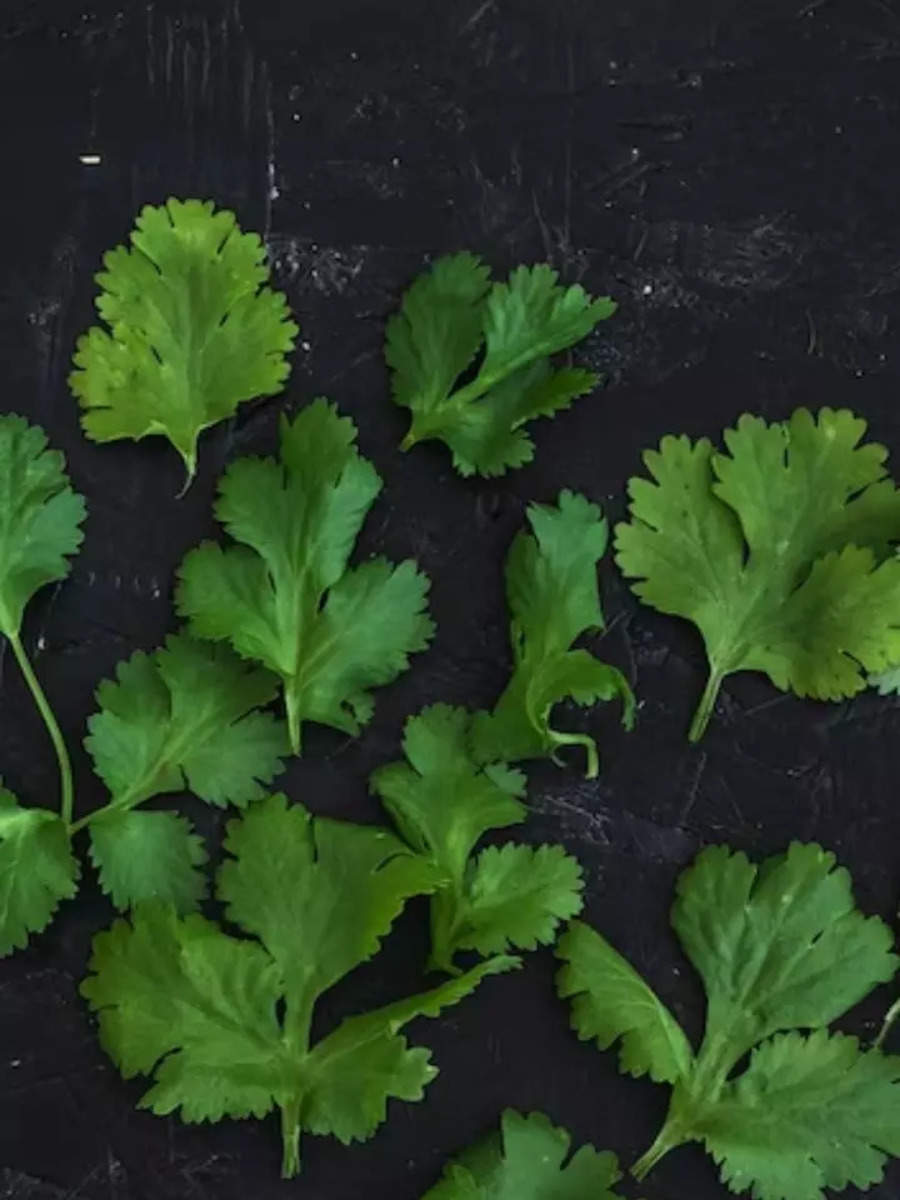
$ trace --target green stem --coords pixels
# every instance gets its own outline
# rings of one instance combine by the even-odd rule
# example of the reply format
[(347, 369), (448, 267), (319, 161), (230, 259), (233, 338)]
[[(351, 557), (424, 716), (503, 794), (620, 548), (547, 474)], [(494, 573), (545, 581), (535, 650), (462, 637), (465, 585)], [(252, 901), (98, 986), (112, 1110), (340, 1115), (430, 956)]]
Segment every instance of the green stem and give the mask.
[(586, 752), (587, 764), (585, 775), (586, 779), (595, 779), (599, 773), (599, 759), (595, 740), (589, 736), (551, 730), (551, 734), (554, 742), (558, 745), (576, 745), (583, 746)]
[(706, 729), (713, 712), (715, 703), (726, 673), (716, 669), (711, 669), (704, 691), (697, 708), (688, 735), (689, 742), (696, 743), (701, 739)]
[(631, 1168), (631, 1175), (639, 1181), (643, 1180), (667, 1153), (687, 1140), (683, 1130), (678, 1123), (667, 1119), (652, 1145)]
[(300, 1172), (300, 1136), (301, 1128), (300, 1123), (301, 1095), (294, 1095), (288, 1101), (281, 1105), (281, 1119), (283, 1148), (282, 1169), (281, 1173), (283, 1179), (290, 1179), (296, 1177)]
[(290, 746), (292, 753), (296, 756), (300, 756), (302, 748), (301, 737), (301, 714), (299, 704), (299, 697), (293, 688), (291, 679), (286, 679), (285, 684), (285, 700)]
[(875, 1049), (881, 1049), (886, 1038), (894, 1024), (900, 1015), (900, 998), (892, 1004), (887, 1013), (881, 1029), (875, 1042)]
[(429, 971), (439, 971), (454, 976), (461, 975), (461, 970), (454, 964), (455, 940), (460, 922), (460, 909), (461, 905), (458, 889), (439, 890), (432, 898), (430, 904), (431, 947), (427, 967)]
[(74, 791), (71, 764), (67, 748), (58, 724), (43, 690), (28, 658), (18, 633), (9, 635), (9, 639), (20, 670), (29, 688), (47, 729), (57, 757), (60, 780), (60, 812), (62, 819), (67, 826), (71, 826), (74, 804)]
[(399, 447), (402, 452), (407, 452), (416, 445), (419, 439), (414, 434), (411, 428), (399, 444)]

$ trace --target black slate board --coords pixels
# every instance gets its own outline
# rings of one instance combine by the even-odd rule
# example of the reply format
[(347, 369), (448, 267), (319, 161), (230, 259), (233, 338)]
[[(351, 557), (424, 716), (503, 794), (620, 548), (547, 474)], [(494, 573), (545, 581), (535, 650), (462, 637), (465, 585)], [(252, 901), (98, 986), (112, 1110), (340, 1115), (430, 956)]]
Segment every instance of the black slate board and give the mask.
[[(102, 798), (79, 744), (95, 683), (136, 647), (153, 648), (171, 627), (171, 572), (187, 548), (214, 529), (209, 506), (222, 465), (235, 455), (274, 448), (278, 413), (324, 391), (353, 416), (387, 486), (368, 522), (360, 551), (417, 556), (433, 577), (438, 639), (410, 673), (380, 695), (374, 722), (358, 744), (315, 728), (285, 787), (317, 812), (364, 820), (378, 817), (365, 783), (372, 767), (397, 756), (402, 717), (433, 699), (483, 706), (497, 694), (508, 667), (500, 562), (528, 499), (550, 499), (564, 483), (622, 513), (624, 480), (639, 468), (639, 452), (666, 432), (713, 433), (746, 409), (779, 419), (799, 404), (852, 406), (870, 418), (872, 434), (900, 454), (896, 328), (900, 297), (900, 7), (895, 0), (629, 0), (628, 4), (381, 0), (101, 3), (6, 0), (0, 7), (0, 404), (44, 425), (91, 505), (86, 544), (68, 584), (45, 591), (29, 610), (26, 637), (73, 748), (81, 807)], [(141, 1083), (123, 1083), (101, 1053), (77, 990), (92, 935), (110, 916), (92, 878), (30, 950), (0, 963), (0, 1195), (17, 1200), (356, 1200), (416, 1200), (447, 1156), (493, 1124), (502, 1105), (539, 1109), (628, 1162), (649, 1143), (665, 1108), (665, 1089), (619, 1077), (613, 1058), (576, 1043), (553, 991), (551, 953), (530, 955), (524, 973), (490, 981), (474, 999), (414, 1031), (444, 1069), (420, 1105), (393, 1104), (389, 1123), (363, 1147), (306, 1138), (302, 1179), (281, 1185), (275, 1120), (196, 1128), (134, 1111)], [(831, 707), (780, 696), (756, 677), (730, 680), (706, 740), (692, 749), (683, 737), (703, 679), (702, 649), (692, 629), (640, 608), (607, 562), (602, 580), (610, 626), (601, 651), (629, 673), (642, 701), (638, 731), (623, 735), (611, 706), (581, 718), (600, 736), (605, 766), (596, 784), (549, 765), (531, 768), (531, 840), (560, 839), (584, 862), (590, 915), (645, 972), (693, 1033), (702, 1019), (702, 995), (667, 926), (672, 881), (702, 843), (722, 840), (761, 855), (795, 837), (822, 840), (853, 870), (862, 906), (891, 918), (899, 889), (897, 702), (869, 696)], [(89, 323), (99, 253), (126, 235), (137, 207), (170, 194), (212, 196), (266, 235), (277, 275), (303, 327), (289, 391), (203, 438), (199, 478), (183, 500), (178, 457), (161, 442), (98, 447), (83, 441), (65, 381), (74, 336)], [(621, 312), (587, 341), (582, 357), (609, 373), (610, 387), (539, 429), (536, 463), (497, 482), (459, 480), (438, 444), (398, 453), (404, 416), (389, 403), (381, 350), (383, 320), (427, 254), (463, 247), (481, 251), (497, 269), (546, 258), (593, 291), (614, 293)], [(7, 783), (31, 803), (55, 795), (55, 769), (44, 734), (9, 656), (2, 660), (0, 764)], [(323, 1027), (339, 1015), (418, 988), (425, 947), (422, 905), (412, 904), (379, 958), (334, 990), (319, 1013)], [(673, 1154), (634, 1195), (651, 1200), (711, 1200), (726, 1193), (698, 1148)], [(844, 1024), (869, 1036), (891, 996), (883, 990)], [(188, 798), (183, 806), (216, 845), (223, 821)], [(900, 1195), (900, 1167), (871, 1196)]]

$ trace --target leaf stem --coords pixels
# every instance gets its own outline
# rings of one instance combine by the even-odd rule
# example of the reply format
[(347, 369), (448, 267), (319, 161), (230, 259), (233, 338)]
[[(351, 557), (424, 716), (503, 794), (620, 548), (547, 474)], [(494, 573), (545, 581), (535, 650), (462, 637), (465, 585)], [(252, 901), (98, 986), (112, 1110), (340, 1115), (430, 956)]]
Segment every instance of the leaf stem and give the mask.
[(291, 679), (285, 679), (285, 703), (291, 752), (296, 756), (300, 756), (302, 748), (301, 741), (301, 714), (299, 704), (299, 697), (293, 688)]
[(722, 670), (711, 668), (707, 682), (694, 716), (688, 735), (689, 742), (695, 743), (699, 741), (705, 732), (712, 714), (725, 674)]
[(632, 1176), (641, 1182), (666, 1154), (686, 1140), (682, 1128), (668, 1118), (651, 1146), (635, 1163), (631, 1169)]
[(283, 1148), (282, 1169), (281, 1173), (283, 1179), (290, 1179), (296, 1177), (300, 1172), (300, 1118), (301, 1096), (295, 1094), (281, 1106), (281, 1117)]
[(74, 792), (71, 763), (66, 745), (60, 729), (46, 696), (32, 667), (18, 633), (8, 635), (17, 662), (47, 729), (57, 757), (60, 780), (60, 812), (62, 819), (67, 826), (71, 825), (74, 806)]
[(586, 752), (587, 762), (585, 778), (590, 779), (596, 778), (599, 773), (599, 758), (596, 743), (593, 738), (587, 735), (561, 732), (553, 729), (551, 733), (555, 745), (576, 745), (583, 746)]
[(887, 1013), (880, 1031), (874, 1045), (874, 1049), (881, 1049), (886, 1038), (894, 1024), (900, 1015), (900, 998), (892, 1004)]

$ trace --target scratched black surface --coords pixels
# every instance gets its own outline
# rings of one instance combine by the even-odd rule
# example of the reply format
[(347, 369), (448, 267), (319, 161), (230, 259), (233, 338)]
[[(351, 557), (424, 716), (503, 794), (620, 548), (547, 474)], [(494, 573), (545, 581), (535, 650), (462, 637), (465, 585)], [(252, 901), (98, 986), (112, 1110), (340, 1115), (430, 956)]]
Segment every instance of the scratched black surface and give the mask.
[[(171, 627), (171, 573), (185, 550), (210, 531), (214, 479), (234, 454), (272, 450), (278, 413), (325, 391), (355, 418), (387, 485), (367, 524), (361, 551), (417, 555), (433, 577), (438, 639), (407, 676), (381, 694), (372, 726), (357, 744), (316, 729), (285, 787), (318, 812), (368, 820), (378, 815), (365, 783), (370, 769), (396, 755), (402, 717), (432, 699), (483, 705), (495, 695), (508, 669), (500, 560), (527, 502), (570, 485), (622, 512), (622, 487), (644, 448), (668, 431), (713, 432), (746, 409), (781, 418), (799, 403), (851, 405), (869, 417), (874, 434), (900, 453), (896, 333), (900, 301), (900, 6), (896, 0), (822, 0), (743, 4), (704, 0), (537, 4), (514, 0), (267, 2), (103, 5), (0, 3), (0, 405), (44, 424), (91, 504), (86, 543), (69, 582), (32, 604), (25, 634), (75, 753), (80, 808), (101, 799), (79, 744), (95, 683), (135, 647), (153, 647)], [(536, 953), (520, 976), (498, 979), (444, 1018), (413, 1029), (443, 1069), (421, 1105), (392, 1104), (389, 1122), (362, 1147), (306, 1138), (303, 1178), (281, 1185), (275, 1121), (194, 1128), (134, 1111), (141, 1083), (123, 1083), (100, 1052), (77, 990), (92, 935), (110, 916), (92, 878), (30, 950), (0, 964), (0, 1195), (17, 1200), (275, 1200), (279, 1198), (416, 1200), (448, 1155), (490, 1126), (504, 1104), (540, 1109), (628, 1161), (649, 1143), (666, 1104), (663, 1089), (618, 1077), (613, 1058), (577, 1044), (551, 988), (553, 957)], [(830, 708), (780, 697), (757, 678), (732, 680), (704, 744), (690, 749), (683, 735), (704, 674), (701, 647), (691, 629), (638, 608), (608, 563), (602, 572), (610, 627), (601, 651), (629, 672), (643, 704), (637, 733), (622, 735), (610, 710), (589, 714), (606, 759), (599, 783), (550, 766), (531, 769), (531, 840), (562, 839), (587, 870), (589, 915), (637, 962), (693, 1032), (701, 1021), (701, 994), (667, 927), (673, 878), (701, 844), (719, 839), (762, 854), (795, 837), (822, 839), (853, 869), (863, 906), (890, 918), (900, 889), (896, 796), (898, 705), (867, 697)], [(277, 276), (303, 327), (289, 390), (204, 437), (198, 482), (180, 501), (177, 457), (161, 443), (97, 447), (82, 441), (65, 378), (74, 336), (88, 323), (98, 254), (125, 235), (137, 206), (172, 194), (213, 196), (265, 233)], [(539, 430), (536, 463), (498, 482), (460, 481), (438, 445), (398, 454), (403, 415), (389, 404), (380, 350), (384, 317), (427, 253), (476, 248), (499, 269), (546, 257), (596, 292), (612, 291), (622, 310), (585, 345), (584, 357), (610, 374), (610, 388)], [(55, 774), (45, 737), (9, 659), (0, 687), (0, 763), (8, 784), (31, 803), (54, 797)], [(342, 983), (322, 1004), (321, 1022), (418, 987), (424, 954), (423, 909), (413, 904), (377, 961)], [(669, 1157), (639, 1192), (648, 1200), (710, 1200), (725, 1193), (697, 1148)], [(880, 994), (845, 1024), (869, 1034), (888, 997)], [(221, 822), (185, 797), (182, 801), (215, 845)], [(898, 1168), (873, 1195), (900, 1195)]]

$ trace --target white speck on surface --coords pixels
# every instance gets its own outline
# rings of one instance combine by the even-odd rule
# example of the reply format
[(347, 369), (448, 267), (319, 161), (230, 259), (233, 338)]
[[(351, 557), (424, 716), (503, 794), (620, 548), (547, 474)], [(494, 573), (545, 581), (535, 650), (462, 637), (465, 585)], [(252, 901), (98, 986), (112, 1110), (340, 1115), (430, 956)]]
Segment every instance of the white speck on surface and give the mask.
[(311, 349), (311, 345), (309, 341), (305, 340), (301, 342), (301, 347), (304, 352), (309, 352)]
[(78, 156), (81, 163), (88, 166), (95, 166), (100, 164), (102, 160), (101, 155), (94, 153), (83, 153)]
[(37, 640), (36, 646), (38, 651), (44, 651), (47, 645), (45, 637), (42, 635), (40, 635)]
[(398, 156), (394, 156), (391, 160), (391, 164), (394, 168), (399, 167), (401, 161)]
[(653, 285), (648, 283), (643, 286), (642, 291), (643, 295), (647, 296), (653, 293)]
[(292, 115), (292, 119), (294, 122), (298, 122), (302, 119), (300, 113), (294, 112)]
[(359, 54), (355, 51), (350, 51), (350, 59), (355, 62), (359, 60)]
[(12, 1068), (18, 1068), (21, 1064), (21, 1059), (16, 1058), (9, 1061), (9, 1066)]

